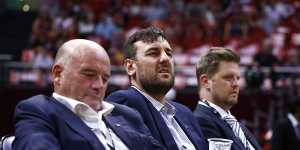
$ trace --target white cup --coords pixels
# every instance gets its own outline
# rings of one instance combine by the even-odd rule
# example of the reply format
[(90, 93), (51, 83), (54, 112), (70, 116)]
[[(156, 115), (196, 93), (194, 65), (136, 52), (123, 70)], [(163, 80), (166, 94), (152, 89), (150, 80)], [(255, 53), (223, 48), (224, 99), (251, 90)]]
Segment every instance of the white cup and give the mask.
[(210, 138), (208, 139), (209, 143), (209, 150), (229, 150), (231, 149), (231, 145), (233, 142), (232, 140), (220, 138)]

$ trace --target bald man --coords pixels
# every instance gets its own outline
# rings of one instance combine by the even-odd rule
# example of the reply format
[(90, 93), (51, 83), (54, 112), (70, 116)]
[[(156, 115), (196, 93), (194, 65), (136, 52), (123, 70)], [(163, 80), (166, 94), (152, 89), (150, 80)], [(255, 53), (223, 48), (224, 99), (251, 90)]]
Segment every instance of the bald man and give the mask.
[(55, 62), (52, 68), (54, 91), (52, 96), (37, 95), (19, 103), (16, 108), (15, 118), (16, 122), (15, 129), (15, 134), (16, 138), (12, 147), (17, 150), (40, 150), (49, 149), (54, 150), (58, 149), (69, 150), (119, 150), (164, 149), (159, 143), (150, 136), (150, 132), (144, 125), (140, 115), (133, 109), (113, 103), (108, 103), (103, 100), (110, 75), (111, 69), (109, 57), (104, 49), (99, 45), (92, 41), (81, 39), (76, 39), (65, 42), (59, 49), (55, 59)]

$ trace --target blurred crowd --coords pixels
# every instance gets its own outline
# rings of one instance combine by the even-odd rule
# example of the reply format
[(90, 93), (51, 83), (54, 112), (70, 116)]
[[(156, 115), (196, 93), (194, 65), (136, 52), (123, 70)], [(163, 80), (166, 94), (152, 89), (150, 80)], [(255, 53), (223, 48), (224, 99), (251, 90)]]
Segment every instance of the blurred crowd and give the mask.
[(237, 51), (242, 56), (242, 64), (247, 65), (251, 65), (272, 66), (276, 65), (289, 66), (299, 65), (300, 32), (300, 2), (296, 0), (187, 0), (90, 0), (86, 1), (74, 0), (43, 0), (41, 4), (39, 14), (34, 21), (32, 25), (32, 32), (28, 42), (28, 47), (23, 50), (22, 57), (22, 61), (26, 63), (31, 63), (35, 66), (45, 68), (49, 67), (53, 62), (53, 55), (64, 41), (75, 38), (84, 38), (93, 40), (104, 46), (108, 51), (113, 65), (121, 65), (123, 57), (122, 47), (125, 37), (129, 35), (136, 30), (150, 25), (159, 27), (164, 30), (176, 52), (175, 58), (176, 64), (185, 66), (194, 64), (197, 57), (211, 46), (223, 46), (231, 48)]

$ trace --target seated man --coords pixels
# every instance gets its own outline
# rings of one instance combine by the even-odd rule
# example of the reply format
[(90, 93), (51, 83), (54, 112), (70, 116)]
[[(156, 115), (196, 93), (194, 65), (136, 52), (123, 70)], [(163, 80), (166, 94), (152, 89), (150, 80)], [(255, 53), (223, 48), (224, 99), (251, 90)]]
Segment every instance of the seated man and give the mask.
[(167, 101), (165, 97), (168, 91), (173, 87), (175, 74), (174, 67), (173, 50), (162, 31), (156, 28), (151, 27), (139, 31), (130, 36), (125, 44), (125, 49), (128, 55), (125, 61), (126, 70), (132, 86), (126, 90), (117, 91), (108, 96), (106, 100), (126, 105), (140, 112), (146, 124), (155, 138), (170, 150), (201, 150), (207, 149), (207, 144), (203, 137), (202, 132), (195, 119), (191, 111), (186, 107), (178, 103), (171, 101)]
[(300, 97), (296, 95), (296, 97), (290, 100), (288, 104), (288, 108), (289, 110), (286, 116), (285, 116), (278, 121), (274, 126), (273, 130), (273, 134), (271, 142), (271, 150), (300, 150)]
[(211, 47), (207, 53), (200, 57), (196, 65), (196, 70), (198, 85), (198, 91), (200, 98), (200, 100), (193, 114), (197, 117), (199, 123), (203, 130), (204, 136), (207, 138), (223, 138), (232, 140), (233, 142), (231, 149), (234, 150), (260, 150), (261, 148), (255, 138), (246, 127), (239, 123), (235, 117), (231, 114), (230, 109), (238, 102), (239, 86), (238, 82), (240, 78), (240, 70), (239, 65), (240, 57), (235, 53), (232, 50), (221, 47)]
[(150, 136), (149, 131), (143, 123), (141, 116), (134, 110), (118, 104), (104, 102), (103, 99), (107, 86), (111, 69), (109, 57), (103, 48), (96, 43), (88, 40), (76, 39), (64, 43), (57, 53), (52, 69), (54, 84), (54, 92), (51, 97), (40, 95), (35, 96), (21, 102), (17, 105), (15, 115), (16, 122), (15, 129), (15, 134), (16, 138), (12, 147), (17, 150), (57, 149), (70, 150), (110, 150), (114, 149), (119, 150), (164, 149), (154, 138)]

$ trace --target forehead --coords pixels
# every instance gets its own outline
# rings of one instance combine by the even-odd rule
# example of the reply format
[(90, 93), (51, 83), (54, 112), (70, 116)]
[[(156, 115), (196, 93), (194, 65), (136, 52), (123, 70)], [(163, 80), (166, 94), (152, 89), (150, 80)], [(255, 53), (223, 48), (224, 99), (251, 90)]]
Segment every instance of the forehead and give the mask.
[(166, 49), (166, 48), (171, 50), (171, 47), (168, 41), (165, 39), (161, 37), (158, 38), (158, 39), (152, 42), (148, 42), (138, 41), (134, 43), (134, 47), (135, 46), (137, 50), (137, 54), (140, 50), (140, 52), (143, 51), (141, 52), (148, 50), (152, 48), (161, 48)]
[[(98, 69), (103, 68), (110, 70), (110, 61), (108, 56), (104, 52), (95, 50), (94, 51), (90, 50), (85, 50), (87, 51), (81, 50), (83, 51), (79, 51), (79, 53), (77, 53), (73, 59), (74, 65), (76, 64), (78, 68), (82, 67), (86, 68), (87, 67)], [(75, 65), (74, 67), (76, 67)]]
[(231, 74), (229, 73), (233, 74), (240, 75), (240, 71), (239, 64), (235, 62), (221, 61), (219, 65), (216, 73), (223, 74)]

